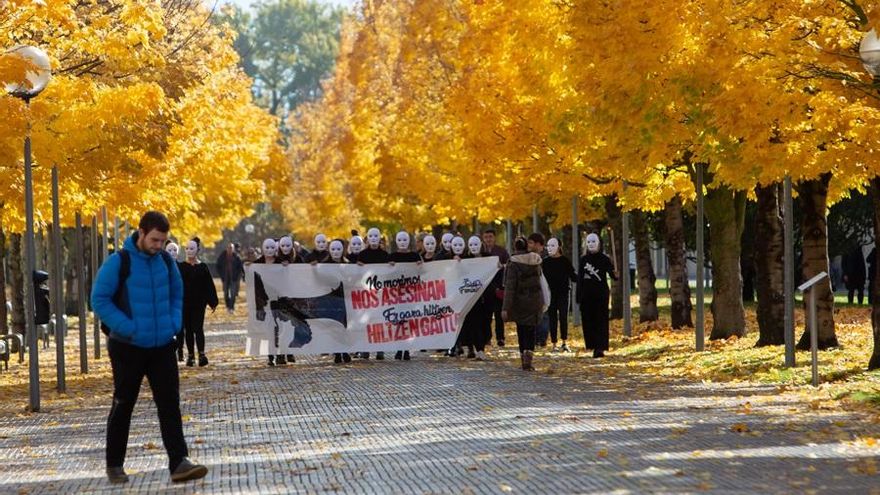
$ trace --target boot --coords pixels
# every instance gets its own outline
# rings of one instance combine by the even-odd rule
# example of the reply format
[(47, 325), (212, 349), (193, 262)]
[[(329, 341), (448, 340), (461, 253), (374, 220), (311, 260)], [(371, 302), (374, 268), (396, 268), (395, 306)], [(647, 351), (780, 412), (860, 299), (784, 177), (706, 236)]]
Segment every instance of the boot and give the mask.
[(208, 363), (208, 359), (204, 353), (199, 353), (198, 364), (199, 367), (203, 367), (207, 365)]
[(410, 352), (410, 351), (406, 350), (408, 351), (403, 351), (403, 360), (408, 361), (411, 359)]
[(394, 358), (396, 360), (402, 360), (403, 356), (403, 351), (397, 351)]
[(287, 364), (287, 360), (285, 356), (286, 355), (277, 355), (276, 358), (276, 363), (279, 365), (283, 365)]
[(376, 353), (376, 360), (384, 360), (385, 358), (385, 353), (382, 351), (380, 351)]
[(468, 350), (467, 357), (468, 359), (472, 359), (476, 358), (476, 354), (473, 346), (468, 346)]
[(346, 363), (350, 363), (352, 360), (352, 358), (350, 354), (348, 353), (343, 353), (342, 356), (344, 362)]
[(341, 364), (343, 360), (343, 357), (341, 353), (335, 353), (334, 356), (334, 363), (337, 364)]
[(522, 369), (526, 371), (533, 371), (536, 369), (532, 366), (533, 356), (533, 351), (529, 350), (525, 350), (522, 355)]
[(194, 357), (191, 355), (187, 356), (186, 365), (188, 367), (193, 367), (194, 365)]

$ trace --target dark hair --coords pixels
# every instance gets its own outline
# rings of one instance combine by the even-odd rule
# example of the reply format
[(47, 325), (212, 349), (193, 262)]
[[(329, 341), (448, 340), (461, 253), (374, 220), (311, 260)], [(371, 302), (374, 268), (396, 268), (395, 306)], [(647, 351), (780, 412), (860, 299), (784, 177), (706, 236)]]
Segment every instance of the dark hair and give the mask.
[(514, 244), (514, 250), (517, 251), (525, 251), (527, 248), (527, 243), (526, 239), (520, 236), (515, 239)]
[(483, 232), (483, 234), (489, 234), (496, 235), (496, 233), (495, 229), (489, 228), (490, 229), (485, 229)]
[(528, 240), (529, 240), (535, 243), (540, 244), (543, 246), (545, 244), (545, 240), (544, 236), (540, 233), (533, 233), (529, 235)]
[(162, 233), (168, 233), (170, 229), (170, 223), (167, 217), (163, 213), (156, 211), (147, 211), (141, 218), (139, 222), (139, 229), (143, 231), (145, 235), (148, 234), (154, 230), (156, 230)]
[(359, 234), (357, 229), (351, 229), (351, 231), (350, 231), (352, 236), (358, 236)]
[(199, 250), (201, 250), (202, 246), (202, 243), (199, 237), (195, 236), (196, 237), (191, 238), (191, 242), (192, 241), (196, 243)]

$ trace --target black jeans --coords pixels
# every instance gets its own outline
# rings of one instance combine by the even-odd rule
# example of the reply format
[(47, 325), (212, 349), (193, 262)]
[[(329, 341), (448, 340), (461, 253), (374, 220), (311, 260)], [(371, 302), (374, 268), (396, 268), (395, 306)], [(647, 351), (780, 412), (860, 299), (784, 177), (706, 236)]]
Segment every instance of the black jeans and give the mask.
[(235, 303), (236, 298), (238, 294), (240, 286), (240, 278), (235, 280), (223, 280), (223, 286), (224, 298), (225, 304), (228, 309), (234, 309)]
[(562, 341), (568, 341), (568, 317), (569, 295), (567, 291), (563, 293), (557, 292), (551, 292), (551, 302), (548, 308), (549, 322), (549, 330), (551, 342), (557, 344), (557, 323), (558, 321), (559, 333)]
[(205, 309), (204, 308), (184, 308), (183, 318), (186, 346), (189, 357), (194, 355), (194, 344), (196, 344), (199, 354), (204, 354), (205, 350), (205, 338), (204, 329)]
[(149, 382), (158, 413), (162, 438), (169, 460), (169, 469), (173, 470), (188, 453), (183, 431), (180, 407), (178, 366), (175, 357), (175, 342), (159, 348), (141, 348), (112, 339), (108, 339), (108, 350), (112, 368), (114, 385), (113, 402), (108, 419), (106, 446), (106, 467), (123, 467), (128, 441), (132, 413), (138, 398), (142, 380), (145, 375)]
[(517, 334), (520, 354), (521, 353), (526, 350), (534, 351), (536, 338), (536, 325), (525, 325), (518, 323), (516, 323)]
[[(496, 341), (496, 344), (505, 341), (505, 335), (504, 322), (501, 316), (503, 301), (495, 297), (492, 317), (490, 320), (490, 329), (492, 320), (494, 320)], [(487, 344), (490, 340), (492, 339), (487, 339)]]

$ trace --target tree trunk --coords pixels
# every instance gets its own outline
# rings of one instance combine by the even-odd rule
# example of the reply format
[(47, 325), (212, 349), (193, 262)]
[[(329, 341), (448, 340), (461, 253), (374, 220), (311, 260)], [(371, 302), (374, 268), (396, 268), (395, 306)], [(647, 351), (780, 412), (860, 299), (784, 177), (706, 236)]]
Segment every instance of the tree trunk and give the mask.
[(665, 206), (665, 230), (664, 241), (668, 260), (670, 285), (669, 290), (671, 301), (671, 322), (674, 329), (685, 327), (693, 327), (692, 314), (692, 305), (690, 297), (689, 282), (686, 263), (685, 250), (685, 237), (682, 212), (682, 202), (680, 196), (676, 195)]
[(712, 263), (712, 284), (713, 294), (711, 308), (713, 316), (713, 325), (710, 336), (712, 340), (723, 339), (733, 336), (743, 336), (746, 332), (744, 309), (742, 298), (742, 281), (740, 269), (741, 238), (743, 227), (746, 197), (745, 192), (732, 190), (726, 184), (708, 190), (705, 199), (705, 212), (710, 225), (710, 255)]
[(651, 258), (650, 245), (650, 240), (644, 212), (640, 210), (634, 210), (631, 214), (637, 262), (639, 297), (639, 322), (658, 321), (656, 279)]
[(757, 208), (755, 231), (755, 251), (759, 254), (756, 259), (757, 318), (759, 329), (759, 338), (756, 346), (779, 345), (784, 344), (784, 310), (785, 306), (784, 291), (784, 245), (780, 198), (782, 185), (776, 183), (769, 186), (756, 188)]
[[(8, 319), (9, 317), (6, 306), (7, 301), (6, 296), (6, 254), (7, 256), (5, 233), (3, 229), (2, 223), (0, 223), (0, 335), (7, 335), (9, 331)], [(0, 203), (0, 208), (2, 208), (2, 203)]]
[[(828, 254), (827, 225), (827, 196), (831, 173), (825, 173), (817, 179), (799, 182), (797, 188), (803, 211), (801, 228), (803, 251), (802, 274), (805, 281), (822, 272), (830, 273)], [(834, 325), (833, 314), (834, 301), (829, 277), (814, 285), (812, 290), (816, 290), (816, 301), (818, 328), (818, 346), (820, 350), (838, 346)], [(809, 331), (805, 331), (797, 345), (797, 349), (810, 349)], [(804, 307), (808, 312), (808, 298), (805, 298)]]
[[(873, 333), (873, 351), (869, 361), (868, 368), (870, 370), (880, 369), (880, 269), (878, 269), (877, 261), (876, 246), (875, 247), (874, 254), (875, 260), (870, 260), (875, 268), (872, 282), (868, 285), (871, 289), (871, 299), (872, 303), (871, 318)], [(873, 222), (875, 243), (879, 238), (878, 233), (880, 233), (880, 176), (875, 176), (871, 181), (871, 191), (873, 207)]]
[(10, 237), (9, 263), (11, 279), (11, 287), (12, 307), (13, 311), (12, 318), (12, 331), (24, 335), (26, 327), (25, 324), (24, 299), (24, 265), (22, 257), (22, 234), (13, 233)]
[[(628, 263), (624, 263), (622, 243), (622, 211), (617, 201), (617, 195), (606, 196), (605, 207), (608, 223), (614, 233), (614, 249), (616, 252), (616, 261), (619, 275), (618, 280), (612, 280), (611, 285), (611, 309), (609, 319), (623, 319), (623, 307), (622, 303), (624, 295), (624, 290), (622, 280), (622, 270), (628, 269)], [(611, 246), (606, 247), (606, 254), (611, 257)]]

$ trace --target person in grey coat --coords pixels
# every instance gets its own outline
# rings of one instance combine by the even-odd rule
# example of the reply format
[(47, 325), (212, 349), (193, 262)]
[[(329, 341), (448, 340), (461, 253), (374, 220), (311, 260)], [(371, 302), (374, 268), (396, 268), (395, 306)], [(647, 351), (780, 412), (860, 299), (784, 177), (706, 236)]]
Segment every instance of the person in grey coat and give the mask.
[(514, 252), (506, 268), (504, 279), (504, 297), (502, 307), (502, 318), (506, 321), (511, 321), (516, 324), (517, 334), (521, 356), (522, 370), (533, 371), (532, 361), (535, 347), (536, 329), (542, 318), (544, 299), (541, 283), (542, 271), (541, 267), (542, 259), (539, 254), (527, 251), (527, 241), (523, 238), (516, 238), (514, 245)]

